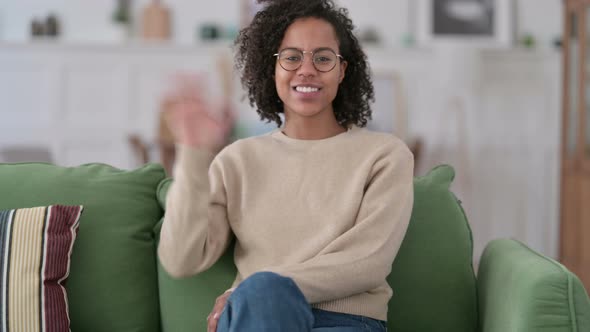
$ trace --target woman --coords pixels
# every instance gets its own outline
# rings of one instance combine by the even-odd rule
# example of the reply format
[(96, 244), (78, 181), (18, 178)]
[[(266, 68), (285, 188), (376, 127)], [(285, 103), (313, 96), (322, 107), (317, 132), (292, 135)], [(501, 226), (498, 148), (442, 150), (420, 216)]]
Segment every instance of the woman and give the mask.
[(171, 115), (178, 145), (178, 158), (175, 168), (175, 181), (169, 193), (159, 249), (161, 263), (173, 277), (189, 276), (207, 269), (220, 257), (234, 236), (236, 240), (234, 258), (238, 271), (233, 287), (219, 297), (208, 320), (208, 331), (385, 331), (387, 307), (392, 291), (386, 280), (407, 228), (413, 202), (413, 157), (404, 143), (391, 135), (376, 133), (363, 129), (371, 115), (369, 104), (374, 95), (366, 58), (352, 32), (353, 26), (344, 9), (337, 9), (331, 0), (271, 0), (237, 38), (237, 65), (250, 100), (263, 120), (275, 121), (280, 128), (269, 134), (237, 141), (214, 156), (231, 128), (231, 116), (215, 117), (206, 112), (207, 107), (201, 98), (185, 98)]

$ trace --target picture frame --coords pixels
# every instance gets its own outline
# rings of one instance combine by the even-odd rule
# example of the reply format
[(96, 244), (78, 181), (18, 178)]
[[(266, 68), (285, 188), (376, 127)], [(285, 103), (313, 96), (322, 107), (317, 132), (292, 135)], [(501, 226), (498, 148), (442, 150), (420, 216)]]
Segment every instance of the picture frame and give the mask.
[(496, 48), (507, 48), (512, 46), (514, 30), (514, 4), (512, 0), (415, 0), (417, 19), (417, 42), (423, 46), (430, 46), (442, 43), (461, 43), (471, 45)]

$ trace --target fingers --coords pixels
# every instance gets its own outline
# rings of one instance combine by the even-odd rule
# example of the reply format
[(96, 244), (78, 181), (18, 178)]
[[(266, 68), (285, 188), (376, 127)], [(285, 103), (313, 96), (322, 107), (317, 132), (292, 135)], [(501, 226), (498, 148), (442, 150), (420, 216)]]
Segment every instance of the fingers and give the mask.
[(188, 94), (192, 93), (197, 92), (203, 89), (203, 85), (201, 83), (204, 79), (203, 74), (193, 73), (176, 73), (172, 78), (172, 84), (178, 91), (188, 93)]
[(218, 319), (218, 316), (213, 316), (209, 315), (207, 319), (208, 324), (207, 327), (207, 332), (216, 332)]
[(176, 92), (172, 92), (165, 96), (163, 101), (163, 105), (164, 105), (163, 109), (170, 109), (176, 106), (181, 105), (189, 105), (206, 106), (207, 102), (200, 94), (196, 93), (191, 94), (187, 94)]
[(192, 74), (178, 74), (173, 77), (172, 89), (164, 96), (163, 108), (165, 111), (180, 112), (198, 112), (207, 113), (208, 117), (215, 119), (218, 124), (233, 123), (235, 119), (233, 112), (233, 108), (231, 104), (228, 100), (224, 100), (223, 103), (212, 102), (207, 98), (208, 94), (205, 88), (201, 83), (202, 80), (200, 75)]
[(221, 312), (217, 313), (213, 313), (208, 317), (207, 324), (208, 324), (207, 328), (207, 332), (216, 332), (219, 319)]
[(167, 109), (164, 111), (169, 114), (173, 117), (179, 119), (175, 121), (179, 121), (182, 123), (196, 117), (198, 118), (203, 117), (209, 118), (208, 110), (208, 105), (201, 100), (193, 99), (180, 99), (169, 103)]
[(218, 317), (218, 315), (214, 309), (207, 317), (207, 332), (215, 332), (217, 327)]
[(201, 84), (202, 79), (195, 75), (175, 75), (172, 89), (166, 96), (162, 105), (163, 119), (172, 132), (176, 141), (183, 144), (217, 151), (227, 143), (227, 137), (234, 125), (236, 116), (233, 112), (233, 108), (226, 98), (224, 105), (212, 100)]
[(227, 131), (231, 129), (235, 121), (235, 115), (231, 109), (219, 109), (211, 105), (199, 100), (184, 100), (171, 107), (169, 111), (173, 114), (172, 116), (177, 118), (176, 122), (180, 124), (185, 123), (198, 123), (216, 128), (223, 131)]
[(205, 86), (201, 83), (203, 80), (203, 75), (192, 73), (177, 73), (170, 77), (167, 90), (164, 94), (165, 103), (168, 102), (197, 101), (203, 101), (203, 96), (208, 95)]
[(214, 332), (216, 331), (219, 318), (225, 306), (227, 297), (225, 294), (216, 299), (216, 301), (213, 310), (207, 318), (208, 327), (207, 328), (207, 332)]

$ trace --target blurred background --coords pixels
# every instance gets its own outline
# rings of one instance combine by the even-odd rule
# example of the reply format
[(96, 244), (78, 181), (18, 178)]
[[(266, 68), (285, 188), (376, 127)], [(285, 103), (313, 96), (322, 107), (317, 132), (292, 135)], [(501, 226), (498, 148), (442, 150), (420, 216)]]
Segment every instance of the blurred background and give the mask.
[[(564, 4), (558, 0), (338, 0), (338, 4), (348, 8), (371, 64), (376, 92), (372, 128), (399, 136), (411, 146), (416, 156), (416, 174), (420, 176), (439, 163), (450, 163), (457, 173), (453, 189), (463, 203), (473, 229), (476, 261), (488, 240), (500, 237), (515, 237), (554, 259), (560, 257), (560, 182), (563, 90), (562, 61)], [(262, 123), (244, 98), (237, 76), (233, 71), (231, 44), (240, 29), (260, 7), (251, 0), (102, 0), (86, 1), (64, 0), (0, 0), (0, 162), (45, 161), (67, 166), (98, 161), (122, 168), (133, 168), (149, 161), (173, 163), (173, 146), (166, 128), (161, 124), (162, 98), (174, 73), (200, 76), (213, 100), (230, 99), (239, 111), (239, 120), (234, 131), (234, 139), (260, 134), (274, 129), (274, 125)]]

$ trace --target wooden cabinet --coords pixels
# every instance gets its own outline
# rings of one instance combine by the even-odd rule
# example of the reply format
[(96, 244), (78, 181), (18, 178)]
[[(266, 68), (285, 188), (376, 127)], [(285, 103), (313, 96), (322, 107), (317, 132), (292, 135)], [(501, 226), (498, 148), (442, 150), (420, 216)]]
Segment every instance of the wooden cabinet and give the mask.
[(581, 278), (586, 287), (590, 289), (590, 0), (565, 0), (564, 7), (564, 29), (563, 76), (562, 139), (561, 149), (562, 153), (561, 184), (561, 218), (560, 257), (563, 263)]

